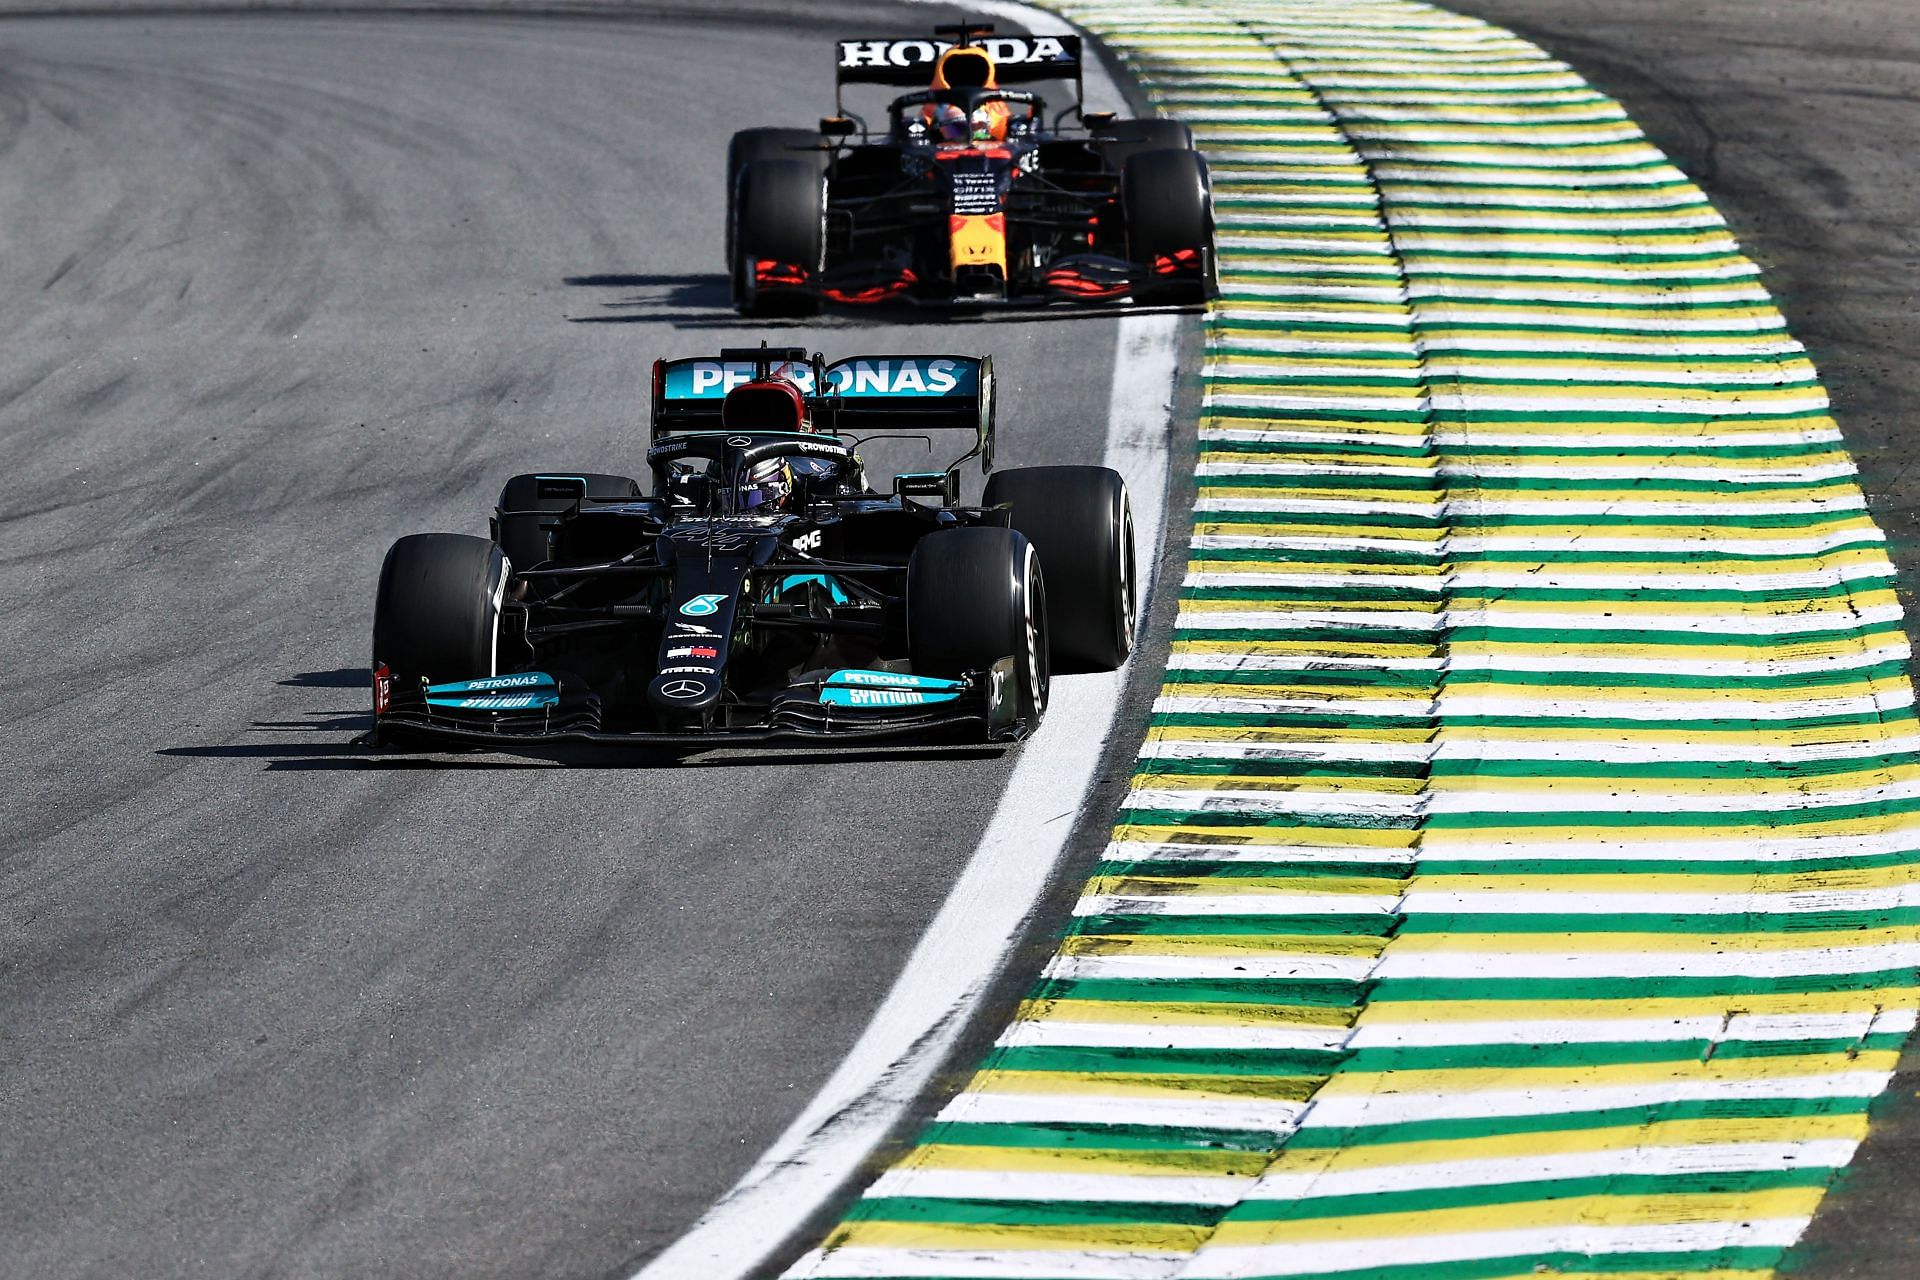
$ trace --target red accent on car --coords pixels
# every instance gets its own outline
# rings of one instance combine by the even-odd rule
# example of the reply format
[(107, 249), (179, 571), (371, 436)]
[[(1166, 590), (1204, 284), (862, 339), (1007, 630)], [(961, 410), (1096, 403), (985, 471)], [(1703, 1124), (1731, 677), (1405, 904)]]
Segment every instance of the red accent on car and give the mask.
[(794, 264), (787, 264), (769, 259), (758, 259), (754, 265), (756, 287), (769, 286), (803, 287), (807, 284), (808, 274), (805, 268)]
[(1057, 268), (1046, 273), (1044, 281), (1047, 286), (1060, 292), (1074, 296), (1093, 300), (1117, 297), (1130, 293), (1131, 284), (1127, 282), (1103, 282), (1091, 279), (1069, 268)]
[(852, 305), (870, 305), (895, 297), (912, 287), (917, 281), (917, 276), (910, 270), (904, 270), (891, 282), (866, 286), (858, 289), (827, 288), (822, 290), (822, 295), (829, 300), (838, 303)]
[(1166, 275), (1199, 270), (1201, 266), (1201, 256), (1198, 250), (1189, 248), (1180, 250), (1171, 255), (1160, 255), (1156, 257), (1152, 268), (1155, 274)]
[(801, 431), (806, 423), (804, 398), (798, 387), (788, 380), (776, 377), (761, 381), (748, 381), (727, 392), (722, 403), (722, 427), (729, 430), (766, 429), (788, 431)]
[(717, 647), (690, 647), (690, 656), (709, 659), (717, 658)]
[(373, 690), (373, 712), (376, 717), (387, 714), (391, 705), (391, 672), (387, 665), (383, 663), (374, 668), (372, 680)]
[(935, 157), (937, 162), (946, 163), (963, 158), (1012, 159), (1011, 149), (1004, 147), (987, 147), (985, 148), (969, 148), (937, 151)]

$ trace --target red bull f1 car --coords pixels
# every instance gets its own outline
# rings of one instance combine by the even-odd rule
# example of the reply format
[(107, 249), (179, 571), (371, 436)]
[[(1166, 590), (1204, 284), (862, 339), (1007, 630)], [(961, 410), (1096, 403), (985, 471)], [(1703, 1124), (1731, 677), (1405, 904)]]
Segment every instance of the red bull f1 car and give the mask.
[[(829, 363), (802, 350), (760, 348), (655, 362), (648, 487), (630, 477), (561, 469), (507, 480), (486, 537), (436, 532), (402, 537), (386, 556), (375, 597), (372, 653), (374, 742), (411, 738), (496, 746), (572, 739), (700, 746), (790, 738), (943, 737), (1006, 743), (1038, 728), (1055, 669), (1115, 669), (1132, 647), (1136, 604), (1132, 515), (1124, 482), (1108, 468), (1076, 466), (992, 470), (995, 434), (992, 361), (966, 356), (862, 356)], [(970, 446), (943, 471), (896, 475), (885, 493), (869, 487), (858, 449), (864, 436), (965, 432)], [(958, 501), (961, 466), (977, 459), (990, 474), (981, 506)]]
[[(1200, 303), (1217, 294), (1212, 197), (1207, 167), (1184, 124), (1162, 119), (1126, 119), (1083, 111), (1081, 40), (1073, 36), (994, 36), (991, 26), (936, 27), (937, 39), (851, 39), (838, 42), (836, 113), (812, 129), (758, 127), (735, 134), (728, 153), (727, 257), (736, 308), (750, 316), (811, 314), (824, 302), (855, 305), (888, 302), (981, 305), (1059, 301), (1183, 305)], [(843, 107), (846, 84), (920, 87), (892, 100), (876, 127)], [(1071, 80), (1076, 100), (1051, 118), (1041, 96), (1010, 85)]]

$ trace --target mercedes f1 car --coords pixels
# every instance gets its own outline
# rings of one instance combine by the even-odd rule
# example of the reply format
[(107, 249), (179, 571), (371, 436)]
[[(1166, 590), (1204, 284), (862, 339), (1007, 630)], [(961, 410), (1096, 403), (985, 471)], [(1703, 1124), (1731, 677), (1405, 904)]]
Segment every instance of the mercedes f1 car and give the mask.
[[(1017, 741), (1039, 726), (1055, 668), (1115, 669), (1132, 646), (1136, 602), (1132, 514), (1120, 475), (1102, 467), (1065, 466), (994, 470), (994, 378), (990, 359), (955, 356), (854, 357), (829, 364), (802, 350), (760, 348), (654, 363), (649, 495), (633, 478), (564, 470), (515, 476), (503, 487), (488, 538), (445, 533), (403, 536), (385, 557), (375, 600), (372, 651), (374, 742), (411, 737), (496, 745), (571, 739), (713, 746), (718, 742), (915, 735)], [(966, 431), (970, 447), (943, 471), (896, 475), (888, 493), (869, 488), (857, 449), (864, 438)], [(961, 467), (976, 458), (990, 475), (981, 506), (959, 503)]]
[[(736, 308), (746, 315), (810, 315), (821, 303), (868, 304), (889, 301), (975, 305), (1058, 300), (1172, 305), (1200, 303), (1217, 294), (1212, 199), (1207, 166), (1180, 122), (1084, 112), (1079, 37), (993, 36), (990, 26), (936, 27), (937, 40), (841, 40), (836, 83), (836, 115), (820, 121), (818, 130), (756, 127), (734, 135), (728, 153), (727, 257)], [(844, 87), (851, 82), (922, 88), (892, 100), (878, 129), (844, 110)], [(1050, 119), (1043, 98), (1007, 85), (1064, 79), (1075, 84), (1075, 102)]]

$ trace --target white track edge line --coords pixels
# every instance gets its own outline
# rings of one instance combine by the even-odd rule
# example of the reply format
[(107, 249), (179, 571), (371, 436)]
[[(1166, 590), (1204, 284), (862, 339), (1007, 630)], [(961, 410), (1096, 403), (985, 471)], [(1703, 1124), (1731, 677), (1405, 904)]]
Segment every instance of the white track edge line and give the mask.
[[(632, 1280), (743, 1280), (827, 1203), (916, 1101), (995, 980), (1067, 846), (1112, 730), (1130, 666), (1116, 673), (1068, 677), (1055, 683), (1044, 729), (1023, 747), (999, 805), (964, 870), (876, 1013), (832, 1077), (751, 1169), (681, 1237), (637, 1272)], [(1170, 459), (1169, 439), (1180, 315), (1123, 315), (1118, 324), (1104, 463), (1126, 478), (1138, 531), (1146, 534), (1139, 554), (1142, 620), (1150, 606), (1165, 526)], [(972, 9), (1012, 18), (1038, 34), (1072, 31), (1060, 18), (1022, 4), (974, 2)], [(1124, 98), (1097, 59), (1088, 59), (1089, 86), (1118, 102)]]

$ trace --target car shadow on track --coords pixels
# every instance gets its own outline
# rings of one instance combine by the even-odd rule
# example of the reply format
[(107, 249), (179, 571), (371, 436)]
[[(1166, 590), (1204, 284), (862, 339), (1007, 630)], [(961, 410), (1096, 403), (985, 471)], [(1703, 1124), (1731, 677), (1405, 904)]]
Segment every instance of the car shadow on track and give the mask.
[(709, 274), (593, 274), (564, 277), (564, 284), (580, 288), (621, 291), (619, 295), (599, 302), (600, 314), (568, 315), (570, 324), (615, 324), (648, 323), (690, 327), (726, 322), (739, 323), (732, 310), (730, 284), (725, 274), (717, 272)]
[[(371, 746), (364, 741), (374, 722), (369, 708), (307, 710), (297, 719), (255, 720), (242, 741), (164, 747), (154, 753), (162, 757), (262, 761), (266, 771), (516, 770), (558, 768), (616, 770), (801, 765), (811, 766), (838, 760), (868, 762), (983, 759), (1002, 755), (1008, 748), (981, 744), (910, 743), (851, 745), (808, 742), (804, 748), (716, 746), (695, 749), (589, 744), (528, 745), (509, 752), (490, 748)], [(369, 676), (363, 668), (296, 673), (275, 683), (284, 687), (323, 689), (364, 689)]]
[[(422, 751), (368, 746), (357, 740), (370, 724), (371, 716), (354, 717), (350, 723), (318, 713), (315, 724), (290, 726), (308, 730), (358, 730), (350, 738), (321, 741), (280, 740), (161, 748), (154, 754), (171, 758), (262, 760), (265, 772), (333, 771), (444, 771), (553, 769), (612, 770), (805, 766), (812, 768), (838, 761), (872, 763), (990, 759), (1002, 755), (1007, 748), (981, 745), (836, 748), (828, 743), (802, 752), (773, 749), (718, 748), (683, 752), (644, 747), (574, 746), (529, 747), (509, 755), (487, 749)], [(256, 722), (253, 729), (263, 732), (285, 732), (286, 722)]]
[(1114, 321), (1126, 314), (1200, 314), (1204, 307), (1096, 307), (1071, 305), (965, 308), (919, 307), (904, 303), (885, 303), (855, 308), (830, 308), (816, 317), (748, 320), (733, 311), (729, 281), (722, 272), (709, 274), (593, 274), (564, 277), (564, 284), (582, 288), (623, 290), (627, 295), (600, 302), (602, 314), (570, 315), (567, 321), (578, 324), (666, 324), (678, 329), (737, 328), (750, 323), (757, 329), (865, 327), (877, 323), (898, 325), (1054, 321)]

